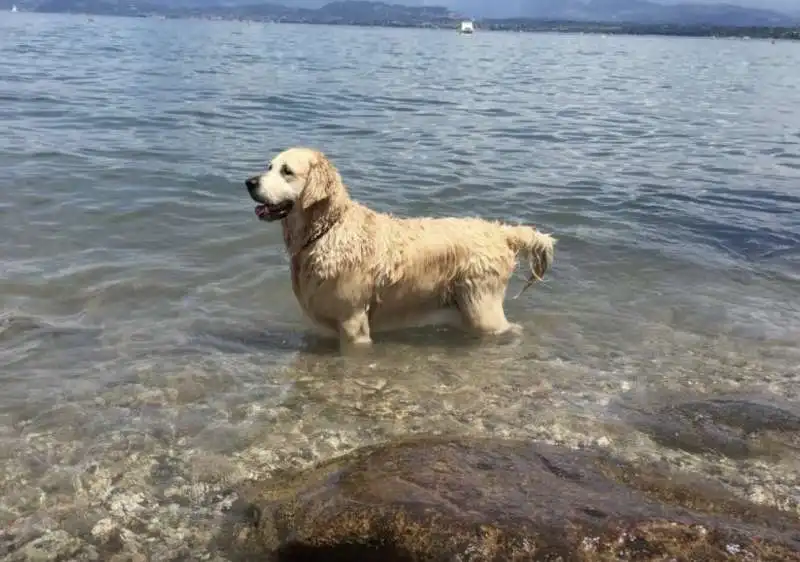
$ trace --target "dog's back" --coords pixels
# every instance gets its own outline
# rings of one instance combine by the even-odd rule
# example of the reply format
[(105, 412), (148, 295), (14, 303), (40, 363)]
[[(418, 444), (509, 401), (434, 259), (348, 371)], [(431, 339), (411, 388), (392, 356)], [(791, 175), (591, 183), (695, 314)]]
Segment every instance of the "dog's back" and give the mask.
[(400, 218), (363, 209), (370, 214), (369, 222), (374, 228), (372, 242), (374, 249), (368, 263), (356, 265), (370, 271), (374, 283), (370, 308), (370, 323), (373, 330), (387, 329), (399, 326), (446, 322), (463, 319), (461, 312), (477, 299), (503, 300), (508, 282), (516, 264), (517, 253), (524, 252), (537, 279), (541, 278), (552, 263), (554, 242), (551, 237), (526, 226), (513, 226), (477, 218)]

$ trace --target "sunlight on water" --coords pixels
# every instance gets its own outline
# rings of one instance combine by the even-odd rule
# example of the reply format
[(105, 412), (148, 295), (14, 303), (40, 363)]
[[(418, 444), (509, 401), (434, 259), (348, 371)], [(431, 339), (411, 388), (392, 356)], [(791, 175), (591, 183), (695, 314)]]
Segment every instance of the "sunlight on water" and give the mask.
[[(709, 474), (742, 496), (795, 511), (800, 506), (796, 433), (751, 440), (778, 456), (737, 458), (667, 446), (625, 416), (630, 408), (651, 412), (674, 400), (729, 394), (799, 400), (800, 387), (800, 102), (796, 75), (800, 54), (795, 45), (678, 39), (482, 33), (464, 43), (457, 35), (430, 31), (112, 19), (22, 14), (0, 22), (0, 116), (6, 131), (0, 138), (2, 274), (0, 278), (0, 521), (21, 545), (45, 529), (60, 529), (78, 540), (70, 557), (94, 548), (102, 560), (119, 550), (111, 536), (120, 532), (127, 551), (225, 561), (208, 546), (238, 482), (279, 469), (301, 466), (399, 435), (425, 432), (529, 438), (576, 447), (604, 446), (624, 458), (665, 460), (677, 468)], [(256, 221), (242, 182), (275, 151), (292, 144), (317, 145), (334, 159), (355, 197), (376, 208), (402, 214), (474, 214), (535, 224), (560, 238), (551, 276), (508, 307), (509, 318), (525, 327), (524, 337), (500, 342), (479, 342), (436, 328), (382, 336), (363, 357), (341, 357), (333, 346), (307, 335), (292, 296), (279, 228)]]

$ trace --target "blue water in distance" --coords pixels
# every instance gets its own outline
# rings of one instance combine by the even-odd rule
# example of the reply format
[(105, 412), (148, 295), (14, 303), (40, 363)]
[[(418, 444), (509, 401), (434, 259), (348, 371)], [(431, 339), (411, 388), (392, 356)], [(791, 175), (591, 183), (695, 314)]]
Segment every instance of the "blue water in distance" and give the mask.
[[(191, 534), (205, 531), (192, 517), (213, 512), (215, 485), (201, 475), (224, 474), (224, 482), (328, 457), (365, 443), (423, 430), (524, 437), (574, 444), (604, 439), (626, 455), (670, 455), (634, 432), (614, 434), (606, 424), (607, 404), (625, 394), (756, 392), (797, 399), (800, 324), (800, 45), (787, 42), (482, 32), (468, 37), (445, 31), (101, 18), (16, 13), (0, 17), (0, 303), (0, 436), (6, 469), (0, 476), (0, 516), (20, 520), (74, 509), (77, 478), (104, 478), (120, 467), (127, 501)], [(280, 149), (299, 144), (321, 148), (335, 161), (354, 197), (375, 208), (403, 215), (474, 215), (534, 224), (559, 238), (554, 267), (545, 282), (508, 305), (508, 316), (527, 330), (520, 342), (482, 345), (436, 329), (379, 339), (370, 358), (348, 362), (309, 339), (293, 299), (279, 227), (258, 222), (242, 182)], [(96, 482), (81, 491), (89, 501), (76, 511), (126, 525), (127, 512)], [(752, 476), (792, 487), (791, 472), (762, 466)], [(186, 471), (155, 479), (152, 466), (165, 459)], [(194, 499), (172, 512), (165, 489)], [(706, 467), (703, 459), (688, 455), (683, 466)], [(193, 554), (206, 540), (196, 533)]]

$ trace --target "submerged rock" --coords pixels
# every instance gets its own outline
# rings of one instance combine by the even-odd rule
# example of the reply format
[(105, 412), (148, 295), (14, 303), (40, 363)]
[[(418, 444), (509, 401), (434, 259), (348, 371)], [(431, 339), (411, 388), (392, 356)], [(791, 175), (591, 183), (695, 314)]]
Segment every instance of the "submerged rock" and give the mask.
[(678, 401), (651, 411), (645, 408), (628, 407), (625, 417), (633, 426), (647, 434), (660, 445), (693, 453), (710, 453), (740, 459), (762, 456), (779, 455), (786, 451), (794, 455), (800, 442), (800, 405), (779, 401), (775, 397), (719, 396)]
[(279, 475), (264, 483), (251, 483), (239, 494), (246, 502), (239, 506), (248, 520), (239, 535), (241, 548), (248, 549), (247, 560), (388, 562), (401, 561), (478, 561), (721, 560), (800, 561), (800, 520), (788, 514), (737, 499), (716, 485), (656, 467), (635, 468), (617, 461), (600, 452), (567, 450), (529, 442), (429, 437), (362, 449), (304, 472)]
[(699, 400), (688, 401), (669, 408), (687, 417), (711, 420), (715, 423), (738, 429), (748, 435), (769, 431), (789, 432), (796, 433), (800, 432), (800, 405), (782, 401), (775, 397), (720, 396)]
[(61, 530), (43, 533), (41, 536), (27, 543), (4, 559), (10, 562), (56, 562), (69, 560), (78, 562), (100, 560), (93, 548), (76, 538)]

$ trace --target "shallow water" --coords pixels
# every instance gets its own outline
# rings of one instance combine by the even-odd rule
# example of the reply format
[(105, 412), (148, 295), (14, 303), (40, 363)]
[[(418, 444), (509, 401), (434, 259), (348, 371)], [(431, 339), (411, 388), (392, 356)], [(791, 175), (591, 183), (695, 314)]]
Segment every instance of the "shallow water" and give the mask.
[[(28, 530), (59, 528), (103, 549), (102, 524), (127, 528), (126, 548), (162, 557), (178, 545), (191, 560), (210, 556), (208, 543), (231, 486), (244, 478), (313, 462), (366, 443), (412, 432), (452, 432), (542, 439), (574, 446), (597, 444), (628, 458), (665, 459), (680, 467), (713, 475), (744, 496), (796, 510), (800, 502), (797, 458), (733, 460), (663, 448), (619, 420), (615, 403), (631, 399), (657, 404), (668, 397), (737, 392), (800, 400), (800, 56), (798, 44), (730, 40), (483, 33), (468, 38), (450, 32), (18, 14), (0, 19), (0, 181), (5, 195), (0, 204), (0, 389), (0, 519)], [(508, 304), (509, 317), (527, 328), (523, 339), (485, 344), (436, 328), (382, 337), (367, 358), (347, 359), (307, 335), (292, 296), (279, 227), (257, 222), (242, 182), (278, 150), (295, 143), (318, 146), (335, 161), (355, 198), (396, 214), (473, 214), (535, 224), (559, 238), (554, 269), (546, 282)]]

